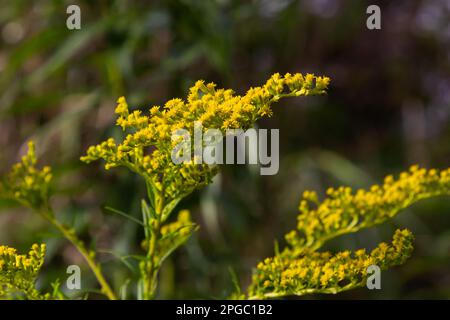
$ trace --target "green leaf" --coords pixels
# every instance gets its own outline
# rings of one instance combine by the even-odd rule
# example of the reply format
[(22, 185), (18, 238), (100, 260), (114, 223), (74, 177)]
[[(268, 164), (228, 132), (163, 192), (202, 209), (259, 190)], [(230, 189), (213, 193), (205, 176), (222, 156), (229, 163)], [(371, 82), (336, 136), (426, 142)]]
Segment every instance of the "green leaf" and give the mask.
[(150, 181), (146, 180), (147, 194), (148, 197), (150, 202), (150, 206), (154, 209), (155, 209), (155, 198), (157, 193), (154, 186), (153, 185)]
[[(172, 254), (175, 250), (186, 242), (190, 238), (193, 233), (199, 229), (199, 226), (195, 224), (187, 225), (181, 227), (169, 235), (172, 236), (165, 237), (160, 240), (160, 244), (166, 242), (167, 247), (164, 248), (164, 245), (162, 244), (159, 261), (158, 264), (161, 266), (165, 259)], [(190, 228), (189, 232), (183, 235), (180, 235), (180, 230), (185, 228)]]
[(61, 290), (61, 283), (60, 279), (56, 279), (55, 281), (51, 283), (51, 287), (53, 288), (52, 294), (51, 294), (54, 299), (63, 300), (67, 299), (67, 297)]
[(135, 258), (129, 255), (125, 256), (121, 256), (121, 255), (110, 250), (98, 250), (98, 252), (110, 254), (112, 255), (123, 263), (132, 273), (136, 274), (138, 273), (134, 266), (129, 262), (126, 260), (132, 258)]
[(277, 240), (275, 240), (274, 243), (274, 252), (275, 256), (279, 256), (280, 254), (279, 244)]
[(239, 280), (236, 273), (234, 269), (231, 266), (228, 268), (231, 278), (236, 294), (239, 295), (241, 294), (241, 289), (240, 285)]
[(108, 206), (104, 209), (114, 213), (118, 214), (136, 223), (142, 226), (144, 226), (144, 223), (138, 219), (126, 213)]
[(149, 221), (152, 219), (157, 219), (156, 214), (153, 208), (148, 206), (147, 202), (143, 199), (141, 200), (142, 212), (142, 213), (146, 220)]
[(142, 278), (138, 280), (137, 287), (137, 299), (140, 300), (144, 300), (144, 283)]
[(174, 199), (167, 204), (164, 208), (162, 212), (162, 214), (161, 221), (163, 222), (167, 220), (171, 213), (177, 205), (182, 199), (182, 197), (180, 197), (175, 199)]
[(120, 288), (120, 297), (122, 300), (126, 300), (127, 298), (128, 287), (130, 283), (130, 279), (126, 279), (126, 280)]
[(156, 219), (156, 214), (153, 208), (150, 208), (147, 203), (143, 198), (141, 201), (141, 208), (143, 220), (144, 234), (145, 232), (145, 239), (150, 239), (151, 232), (154, 232), (152, 231), (151, 222), (152, 220)]

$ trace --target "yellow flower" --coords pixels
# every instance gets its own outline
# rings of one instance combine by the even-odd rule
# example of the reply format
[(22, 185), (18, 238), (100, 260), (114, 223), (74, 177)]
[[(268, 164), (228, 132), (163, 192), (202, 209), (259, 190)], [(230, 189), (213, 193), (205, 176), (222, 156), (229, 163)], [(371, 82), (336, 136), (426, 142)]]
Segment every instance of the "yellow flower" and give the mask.
[(0, 246), (0, 291), (3, 295), (7, 295), (16, 291), (23, 292), (29, 299), (38, 299), (43, 298), (35, 288), (35, 282), (39, 271), (43, 264), (46, 249), (45, 244), (34, 244), (27, 255), (22, 255), (17, 253), (16, 249), (5, 246)]
[(28, 153), (22, 157), (21, 162), (14, 165), (11, 172), (6, 176), (4, 181), (0, 185), (0, 190), (3, 197), (14, 199), (27, 206), (37, 209), (42, 209), (47, 207), (50, 194), (50, 186), (52, 179), (52, 173), (50, 167), (45, 167), (39, 170), (36, 166), (37, 162), (34, 143), (31, 140), (28, 144)]
[[(182, 128), (192, 132), (195, 121), (203, 121), (204, 130), (216, 128), (225, 131), (232, 128), (240, 128), (245, 129), (251, 127), (258, 119), (272, 114), (271, 105), (281, 98), (305, 95), (324, 94), (330, 81), (328, 77), (317, 77), (311, 74), (304, 76), (300, 74), (287, 74), (283, 77), (279, 74), (275, 74), (262, 86), (249, 89), (244, 96), (235, 95), (233, 90), (217, 89), (215, 84), (211, 83), (207, 84), (202, 80), (197, 81), (190, 89), (186, 100), (178, 99), (168, 100), (163, 109), (157, 106), (151, 107), (148, 115), (144, 115), (140, 110), (131, 111), (124, 97), (119, 97), (115, 111), (118, 116), (117, 125), (130, 132), (121, 143), (117, 144), (111, 139), (88, 149), (87, 155), (80, 159), (85, 162), (89, 162), (99, 159), (106, 160), (105, 169), (120, 166), (125, 166), (142, 176), (154, 186), (160, 185), (164, 193), (164, 197), (169, 200), (180, 198), (209, 183), (217, 172), (217, 167), (203, 163), (192, 167), (185, 163), (181, 164), (174, 164), (171, 160), (171, 154), (173, 147), (171, 136), (172, 132)], [(147, 156), (152, 158), (152, 165), (148, 166)]]
[[(265, 259), (263, 263), (260, 263), (255, 271), (249, 291), (250, 296), (263, 298), (265, 294), (278, 293), (282, 295), (295, 294), (300, 295), (313, 292), (335, 293), (340, 291), (365, 285), (368, 274), (366, 269), (370, 265), (375, 264), (385, 269), (404, 263), (411, 254), (413, 249), (412, 244), (413, 236), (409, 230), (396, 230), (391, 245), (383, 243), (368, 254), (362, 249), (353, 253), (346, 251), (333, 254), (326, 252), (319, 253), (313, 252), (297, 258), (286, 255)], [(390, 253), (382, 257), (379, 251), (385, 251)], [(263, 279), (277, 279), (270, 282)]]
[[(351, 233), (380, 224), (393, 217), (403, 209), (423, 199), (444, 195), (450, 195), (450, 168), (441, 171), (436, 169), (427, 170), (413, 165), (409, 171), (401, 173), (396, 180), (392, 175), (385, 177), (384, 184), (371, 186), (368, 191), (360, 189), (354, 192), (348, 187), (330, 188), (326, 191), (327, 197), (320, 202), (315, 192), (305, 191), (300, 202), (297, 229), (286, 234), (287, 247), (275, 257), (266, 259), (257, 265), (249, 291), (249, 297), (261, 299), (274, 296), (299, 295), (310, 293), (335, 293), (364, 285), (367, 278), (367, 268), (374, 264), (384, 269), (403, 264), (413, 251), (413, 235), (408, 229), (396, 230), (391, 243), (381, 243), (368, 254), (363, 248), (353, 252), (345, 251), (334, 254), (327, 252), (317, 252), (327, 241), (344, 234)], [(264, 282), (265, 279), (271, 279), (271, 286), (267, 287)], [(275, 78), (273, 82), (274, 87), (279, 78)], [(303, 80), (309, 83), (308, 79)]]
[[(328, 197), (319, 203), (316, 194), (310, 191), (305, 191), (299, 208), (301, 213), (298, 217), (297, 229), (304, 237), (292, 239), (307, 244), (303, 247), (295, 246), (300, 250), (318, 249), (328, 239), (341, 234), (355, 232), (361, 229), (380, 224), (394, 216), (403, 209), (422, 199), (442, 195), (450, 195), (450, 169), (440, 171), (436, 169), (427, 170), (413, 165), (408, 172), (402, 172), (397, 180), (392, 176), (385, 177), (383, 185), (374, 185), (367, 191), (361, 189), (354, 193), (351, 189), (342, 187), (337, 189), (329, 188), (326, 193)], [(310, 209), (307, 201), (317, 203), (316, 209)]]

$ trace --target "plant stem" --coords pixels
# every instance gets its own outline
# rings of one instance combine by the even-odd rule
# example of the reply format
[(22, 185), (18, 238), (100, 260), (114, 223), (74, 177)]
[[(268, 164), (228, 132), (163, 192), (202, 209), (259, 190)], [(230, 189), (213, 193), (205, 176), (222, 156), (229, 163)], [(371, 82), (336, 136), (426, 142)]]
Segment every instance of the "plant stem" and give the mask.
[(284, 297), (291, 295), (294, 296), (301, 296), (309, 294), (335, 294), (353, 289), (364, 285), (364, 283), (353, 283), (353, 282), (343, 287), (323, 288), (325, 289), (309, 288), (300, 290), (295, 292), (291, 292), (290, 294), (286, 294), (286, 292), (273, 292), (267, 293), (260, 295), (254, 295), (247, 298), (249, 300), (257, 300), (270, 299)]
[(111, 300), (117, 300), (116, 296), (102, 273), (100, 265), (95, 261), (94, 257), (95, 253), (87, 249), (84, 244), (71, 229), (56, 220), (52, 211), (45, 212), (41, 212), (41, 215), (51, 224), (62, 233), (64, 237), (72, 243), (83, 257), (94, 274), (101, 286), (101, 291)]
[(160, 236), (161, 218), (164, 207), (164, 200), (163, 191), (156, 197), (155, 214), (156, 218), (149, 227), (151, 228), (149, 245), (147, 255), (147, 267), (145, 271), (147, 272), (144, 278), (145, 279), (144, 288), (144, 299), (149, 300), (154, 299), (156, 291), (157, 283), (157, 278), (159, 270), (159, 267), (157, 259), (157, 243)]

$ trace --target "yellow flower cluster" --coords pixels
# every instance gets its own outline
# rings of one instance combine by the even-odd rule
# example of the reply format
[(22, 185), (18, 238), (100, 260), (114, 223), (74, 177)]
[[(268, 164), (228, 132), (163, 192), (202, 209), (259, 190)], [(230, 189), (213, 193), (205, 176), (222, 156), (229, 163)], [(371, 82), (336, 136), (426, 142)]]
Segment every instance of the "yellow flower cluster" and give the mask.
[(47, 166), (39, 170), (36, 166), (37, 162), (34, 143), (30, 141), (28, 144), (28, 153), (22, 157), (21, 162), (14, 165), (11, 172), (6, 177), (5, 181), (2, 181), (0, 191), (2, 197), (13, 199), (29, 207), (37, 209), (47, 207), (48, 203), (50, 185), (52, 178), (51, 168)]
[(171, 223), (166, 224), (161, 227), (161, 237), (158, 242), (157, 247), (157, 252), (156, 256), (158, 265), (159, 263), (160, 266), (167, 256), (177, 248), (188, 240), (194, 231), (198, 230), (198, 225), (192, 222), (189, 210), (181, 210), (178, 214), (177, 220)]
[(22, 255), (17, 253), (16, 249), (5, 246), (0, 246), (0, 292), (4, 295), (16, 292), (21, 292), (31, 299), (35, 299), (40, 297), (40, 295), (35, 288), (35, 282), (39, 271), (43, 264), (46, 249), (45, 244), (34, 244), (28, 254), (29, 255)]
[(319, 94), (324, 94), (331, 79), (324, 77), (318, 77), (311, 74), (304, 75), (296, 74), (292, 75), (288, 73), (287, 75), (274, 74), (263, 86), (249, 89), (244, 96), (236, 95), (229, 89), (217, 89), (215, 84), (211, 83), (206, 84), (202, 81), (197, 81), (190, 90), (186, 100), (178, 99), (173, 99), (167, 102), (163, 108), (156, 106), (150, 108), (148, 115), (144, 115), (140, 110), (130, 111), (127, 103), (124, 97), (119, 98), (115, 112), (118, 116), (117, 125), (129, 132), (121, 143), (117, 144), (112, 138), (100, 144), (89, 148), (86, 155), (80, 159), (85, 162), (89, 162), (99, 159), (106, 160), (105, 169), (120, 166), (124, 166), (141, 175), (168, 199), (176, 199), (190, 193), (195, 189), (208, 184), (217, 171), (215, 167), (205, 164), (196, 164), (192, 163), (174, 164), (171, 159), (171, 154), (176, 141), (172, 141), (172, 133), (179, 129), (185, 129), (192, 133), (194, 128), (194, 122), (201, 121), (204, 129), (219, 129), (225, 132), (227, 129), (250, 128), (258, 118), (272, 115), (271, 105), (281, 98)]
[(191, 220), (190, 211), (188, 210), (181, 210), (178, 214), (177, 220), (174, 222), (166, 224), (162, 227), (160, 232), (161, 232), (162, 237), (168, 236), (175, 233), (179, 233), (181, 235), (186, 235), (190, 233), (189, 229), (193, 227), (194, 225), (192, 221)]
[[(30, 141), (28, 144), (28, 151), (26, 155), (22, 157), (21, 162), (14, 165), (11, 171), (0, 183), (0, 197), (15, 200), (37, 213), (48, 222), (54, 226), (68, 240), (75, 246), (88, 263), (102, 286), (103, 292), (111, 299), (115, 299), (115, 295), (110, 288), (105, 279), (98, 264), (94, 260), (95, 254), (92, 250), (88, 250), (85, 246), (82, 240), (77, 237), (73, 228), (59, 222), (56, 218), (53, 210), (49, 202), (50, 190), (52, 179), (51, 168), (47, 166), (41, 169), (37, 169), (37, 161), (34, 143)], [(16, 254), (14, 249), (0, 248), (0, 259), (2, 254), (5, 253), (5, 259), (0, 261), (0, 267), (5, 266), (5, 261), (9, 261), (8, 256), (14, 257), (17, 264), (17, 269), (23, 267), (21, 272), (19, 269), (11, 271), (12, 281), (17, 284), (21, 280), (24, 284), (30, 283), (29, 278), (20, 278), (23, 276), (32, 277), (31, 270), (28, 270), (29, 267), (35, 270), (37, 277), (37, 271), (42, 263), (45, 249), (44, 245), (40, 246), (34, 245), (29, 255), (29, 258)], [(48, 298), (52, 295), (41, 295), (30, 286), (30, 292), (25, 292), (28, 298), (35, 299)], [(0, 296), (6, 293), (0, 282)], [(54, 297), (58, 298), (57, 292), (54, 290)], [(15, 276), (18, 272), (21, 276)]]
[[(164, 249), (168, 247), (172, 244), (174, 239), (180, 239), (185, 237), (189, 237), (199, 226), (191, 221), (191, 215), (189, 210), (180, 210), (178, 214), (177, 219), (173, 222), (167, 223), (163, 225), (160, 229), (160, 233), (161, 237), (159, 245), (161, 247), (158, 251), (163, 254)], [(141, 244), (144, 250), (148, 250), (148, 244), (145, 239)]]
[(348, 187), (341, 187), (337, 189), (330, 188), (327, 192), (328, 197), (320, 203), (316, 192), (305, 191), (300, 202), (297, 229), (287, 234), (286, 239), (297, 254), (301, 254), (305, 250), (315, 250), (322, 246), (327, 240), (343, 234), (356, 232), (361, 229), (380, 224), (391, 218), (403, 209), (422, 199), (443, 195), (450, 195), (450, 168), (442, 171), (434, 169), (428, 170), (413, 165), (408, 172), (402, 172), (396, 180), (393, 176), (386, 176), (383, 185), (374, 185), (368, 190), (361, 189), (354, 192)]
[(374, 264), (383, 269), (404, 263), (412, 251), (412, 235), (408, 230), (396, 231), (391, 245), (382, 243), (368, 255), (363, 249), (353, 253), (346, 251), (334, 255), (328, 252), (316, 252), (325, 242), (341, 235), (351, 233), (380, 224), (393, 217), (400, 211), (422, 199), (445, 195), (450, 195), (450, 168), (441, 171), (434, 169), (427, 170), (413, 165), (408, 172), (402, 172), (396, 180), (393, 176), (385, 177), (383, 185), (374, 185), (368, 190), (358, 190), (354, 193), (351, 188), (343, 187), (328, 190), (326, 199), (320, 202), (317, 193), (310, 191), (305, 191), (300, 202), (297, 229), (285, 235), (288, 246), (273, 258), (268, 258), (257, 266), (249, 290), (249, 296), (255, 298), (265, 298), (313, 293), (334, 293), (363, 285), (365, 281), (367, 267)]
[(254, 274), (249, 292), (251, 298), (266, 298), (293, 295), (301, 295), (309, 293), (336, 293), (365, 285), (368, 275), (367, 268), (371, 265), (376, 265), (382, 269), (387, 269), (393, 266), (403, 264), (411, 254), (413, 249), (412, 243), (413, 239), (411, 232), (406, 229), (396, 231), (391, 244), (381, 243), (368, 254), (363, 248), (355, 252), (345, 251), (334, 254), (327, 252), (312, 252), (295, 260), (282, 256), (267, 259), (259, 264)]

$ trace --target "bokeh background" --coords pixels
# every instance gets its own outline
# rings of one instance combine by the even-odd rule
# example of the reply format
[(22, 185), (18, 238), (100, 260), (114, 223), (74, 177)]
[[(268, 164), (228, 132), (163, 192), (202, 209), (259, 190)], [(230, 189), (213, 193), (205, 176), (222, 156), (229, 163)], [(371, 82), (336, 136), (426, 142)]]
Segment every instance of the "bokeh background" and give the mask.
[[(311, 72), (330, 76), (332, 81), (328, 96), (284, 100), (276, 105), (274, 117), (257, 123), (260, 128), (280, 128), (280, 172), (274, 176), (260, 176), (258, 168), (251, 166), (225, 166), (213, 185), (194, 194), (180, 204), (178, 208), (189, 208), (202, 229), (164, 265), (160, 280), (159, 298), (224, 298), (233, 290), (230, 268), (237, 274), (242, 287), (246, 287), (256, 262), (273, 254), (274, 239), (283, 243), (283, 234), (295, 227), (299, 197), (305, 189), (313, 189), (321, 194), (330, 186), (367, 187), (391, 173), (397, 173), (415, 163), (429, 167), (446, 168), (450, 164), (450, 2), (446, 0), (348, 1), (342, 0), (260, 0), (248, 1), (226, 0), (197, 1), (189, 0), (149, 1), (58, 1), (0, 0), (0, 173), (5, 173), (24, 151), (27, 139), (35, 139), (42, 163), (54, 166), (57, 185), (52, 200), (61, 220), (74, 225), (85, 240), (101, 251), (105, 270), (117, 289), (131, 273), (119, 256), (140, 252), (139, 243), (143, 236), (138, 226), (104, 210), (107, 205), (139, 217), (139, 203), (145, 192), (143, 182), (122, 168), (105, 172), (100, 163), (85, 165), (78, 160), (88, 147), (121, 130), (113, 126), (115, 99), (124, 94), (132, 106), (143, 108), (158, 105), (173, 97), (184, 97), (189, 87), (199, 78), (244, 93), (248, 87), (260, 85), (274, 72)], [(409, 227), (416, 235), (416, 249), (408, 264), (382, 273), (382, 290), (359, 289), (336, 296), (307, 296), (311, 299), (355, 298), (362, 299), (450, 298), (450, 201), (444, 198), (418, 203), (386, 225), (332, 241), (328, 248), (332, 250), (374, 247), (378, 242), (389, 240), (396, 226)], [(67, 264), (85, 264), (72, 247), (32, 213), (3, 201), (0, 205), (0, 243), (26, 250), (35, 240), (48, 242), (49, 251), (39, 285), (44, 286), (58, 278), (65, 279)], [(66, 9), (71, 3), (81, 6), (81, 30), (71, 31), (66, 28)], [(382, 30), (368, 30), (366, 9), (369, 4), (379, 4), (382, 11)], [(83, 266), (82, 288), (95, 287), (95, 282), (88, 270)]]

